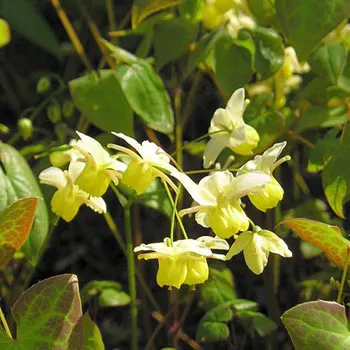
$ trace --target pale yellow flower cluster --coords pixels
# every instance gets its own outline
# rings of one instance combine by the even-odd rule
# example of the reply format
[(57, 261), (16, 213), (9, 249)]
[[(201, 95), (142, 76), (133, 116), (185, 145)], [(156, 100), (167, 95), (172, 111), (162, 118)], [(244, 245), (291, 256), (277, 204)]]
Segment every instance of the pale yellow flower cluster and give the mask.
[[(200, 225), (211, 229), (216, 237), (203, 236), (195, 240), (187, 238), (175, 241), (171, 238), (166, 238), (162, 243), (143, 244), (135, 248), (139, 259), (157, 259), (159, 265), (157, 280), (159, 285), (180, 288), (181, 284), (196, 285), (208, 279), (208, 258), (224, 260), (230, 258), (243, 250), (248, 267), (256, 274), (260, 274), (266, 265), (270, 251), (287, 257), (292, 255), (285, 243), (273, 233), (255, 226), (247, 216), (240, 200), (247, 195), (255, 207), (263, 212), (276, 206), (283, 197), (283, 189), (273, 175), (274, 169), (289, 157), (278, 159), (287, 142), (276, 144), (242, 166), (234, 174), (228, 170), (216, 170), (196, 183), (176, 166), (170, 155), (154, 143), (147, 141), (140, 143), (134, 139), (121, 133), (113, 133), (131, 147), (125, 147), (119, 144), (108, 144), (109, 148), (118, 152), (112, 156), (94, 139), (77, 131), (80, 139), (71, 141), (64, 151), (52, 153), (50, 159), (54, 166), (42, 171), (39, 176), (41, 182), (58, 188), (51, 200), (53, 212), (70, 222), (77, 214), (81, 205), (85, 204), (100, 213), (106, 212), (106, 205), (102, 197), (112, 181), (116, 186), (121, 182), (135, 191), (135, 195), (142, 195), (156, 178), (160, 178), (163, 184), (178, 194), (180, 188), (175, 184), (174, 179), (178, 180), (189, 193), (195, 202), (194, 206), (180, 211), (178, 217), (195, 212), (195, 220)], [(222, 150), (227, 147), (238, 153), (248, 155), (259, 141), (259, 136), (255, 129), (244, 123), (243, 116), (246, 103), (243, 89), (237, 89), (229, 100), (225, 109), (220, 108), (214, 113), (209, 130), (210, 139), (204, 152), (203, 161), (206, 168), (213, 164)], [(228, 255), (214, 254), (211, 250), (229, 250)], [(231, 248), (226, 240), (234, 236), (234, 242)], [(248, 230), (251, 225), (253, 230)]]

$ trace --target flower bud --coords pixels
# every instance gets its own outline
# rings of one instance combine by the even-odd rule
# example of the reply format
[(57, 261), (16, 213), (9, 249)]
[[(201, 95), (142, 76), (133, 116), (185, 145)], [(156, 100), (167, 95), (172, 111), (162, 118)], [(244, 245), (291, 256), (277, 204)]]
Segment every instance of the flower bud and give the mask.
[(50, 153), (49, 158), (51, 165), (57, 167), (61, 167), (66, 164), (71, 160), (71, 158), (69, 154), (69, 151), (58, 151)]
[(47, 116), (51, 123), (55, 124), (60, 121), (61, 121), (61, 112), (60, 107), (58, 103), (53, 103), (47, 107)]
[(74, 111), (74, 104), (69, 100), (65, 100), (63, 103), (62, 107), (62, 111), (63, 115), (66, 119), (69, 119), (72, 115)]
[(32, 137), (33, 129), (32, 121), (28, 118), (22, 118), (20, 119), (19, 119), (17, 124), (18, 130), (20, 134), (24, 140), (27, 140)]
[(6, 45), (10, 42), (11, 36), (10, 28), (8, 24), (4, 19), (0, 18), (0, 47), (2, 47)]
[(255, 129), (249, 125), (245, 125), (245, 129), (246, 139), (244, 142), (237, 146), (232, 148), (233, 152), (234, 152), (241, 155), (250, 155), (253, 153), (252, 151), (257, 145), (260, 139), (259, 135)]
[(38, 82), (36, 88), (37, 93), (44, 93), (48, 91), (50, 89), (51, 85), (51, 80), (47, 77), (41, 77)]
[(0, 134), (8, 134), (10, 130), (9, 130), (8, 126), (7, 126), (4, 124), (0, 123)]
[(131, 160), (127, 168), (124, 173), (122, 178), (122, 182), (126, 185), (132, 188), (139, 194), (143, 193), (151, 184), (156, 177), (156, 175), (154, 174), (152, 166), (148, 163), (137, 160)]
[(204, 27), (210, 30), (213, 30), (217, 28), (221, 25), (224, 20), (224, 18), (223, 14), (219, 13), (215, 6), (213, 5), (206, 5), (203, 10), (203, 17), (202, 19)]
[(275, 178), (271, 176), (272, 180), (266, 184), (260, 193), (254, 194), (249, 194), (249, 198), (254, 206), (258, 209), (264, 212), (269, 209), (276, 207), (278, 203), (282, 200), (284, 194), (284, 190)]

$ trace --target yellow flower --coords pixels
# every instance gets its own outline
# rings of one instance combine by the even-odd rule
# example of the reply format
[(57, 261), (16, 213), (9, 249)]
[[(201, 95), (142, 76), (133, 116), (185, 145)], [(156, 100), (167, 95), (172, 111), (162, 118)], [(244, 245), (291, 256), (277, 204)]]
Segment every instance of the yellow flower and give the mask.
[(252, 172), (234, 177), (231, 172), (227, 171), (219, 171), (203, 178), (198, 185), (191, 180), (185, 173), (172, 173), (171, 175), (178, 179), (190, 194), (196, 203), (194, 207), (186, 209), (180, 211), (180, 215), (196, 213), (195, 218), (198, 224), (205, 227), (210, 227), (216, 235), (222, 238), (229, 238), (239, 231), (248, 229), (249, 225), (249, 220), (240, 205), (240, 198), (248, 194), (261, 190), (261, 186), (270, 181), (270, 176), (260, 172)]
[(138, 259), (158, 259), (157, 284), (162, 287), (165, 286), (180, 288), (182, 284), (193, 285), (200, 284), (204, 282), (208, 279), (209, 271), (206, 258), (211, 258), (225, 260), (225, 256), (220, 254), (213, 254), (211, 249), (228, 250), (228, 243), (218, 238), (203, 236), (196, 240), (188, 239), (175, 241), (172, 245), (169, 238), (165, 238), (163, 243), (142, 244), (134, 249), (134, 252), (147, 252), (138, 255)]
[(243, 250), (244, 257), (247, 265), (252, 272), (258, 275), (262, 273), (268, 261), (269, 252), (278, 254), (284, 257), (291, 257), (292, 253), (284, 241), (271, 231), (263, 230), (257, 226), (257, 232), (248, 231), (241, 233), (235, 241), (226, 256), (226, 260), (230, 260), (234, 256), (238, 254)]
[(210, 139), (207, 144), (203, 156), (203, 164), (204, 168), (210, 167), (215, 161), (221, 152), (225, 147), (229, 147), (234, 151), (240, 154), (248, 155), (252, 153), (252, 149), (256, 147), (260, 137), (254, 128), (245, 124), (243, 120), (243, 116), (246, 104), (244, 89), (240, 88), (234, 92), (229, 100), (225, 109), (221, 108), (216, 110), (213, 117), (208, 131), (210, 135)]
[(282, 200), (284, 193), (283, 189), (276, 179), (271, 175), (275, 168), (285, 161), (290, 159), (289, 155), (277, 161), (276, 161), (287, 143), (283, 142), (281, 143), (277, 143), (268, 149), (261, 155), (256, 156), (254, 159), (249, 161), (241, 167), (238, 173), (238, 177), (252, 171), (254, 172), (258, 171), (270, 176), (270, 181), (261, 187), (260, 191), (254, 193), (250, 193), (248, 196), (251, 201), (256, 208), (264, 212), (268, 209), (275, 207)]
[(131, 159), (122, 177), (122, 182), (126, 185), (132, 188), (139, 194), (143, 193), (150, 185), (155, 178), (159, 177), (166, 182), (177, 192), (177, 188), (171, 180), (163, 171), (172, 172), (177, 172), (176, 168), (170, 164), (170, 156), (157, 145), (149, 141), (143, 141), (141, 145), (136, 140), (121, 133), (112, 133), (115, 135), (123, 139), (136, 150), (138, 154), (131, 150), (121, 146), (113, 144), (109, 144), (108, 147), (119, 151), (129, 156)]
[(81, 170), (78, 166), (71, 164), (68, 170), (64, 171), (55, 167), (51, 167), (42, 171), (39, 175), (40, 182), (46, 184), (57, 187), (58, 190), (55, 192), (51, 200), (52, 211), (59, 216), (60, 216), (67, 222), (71, 221), (77, 214), (81, 205), (85, 204), (97, 212), (100, 213), (106, 212), (106, 205), (103, 199), (99, 197), (93, 197), (78, 187), (74, 182)]
[(79, 175), (76, 180), (76, 184), (83, 190), (93, 196), (100, 197), (106, 192), (111, 180), (117, 185), (118, 183), (118, 179), (121, 178), (121, 174), (126, 168), (125, 164), (111, 157), (107, 151), (102, 147), (100, 143), (92, 138), (77, 131), (80, 140), (71, 143), (73, 150), (77, 150), (82, 156), (72, 160), (84, 165)]

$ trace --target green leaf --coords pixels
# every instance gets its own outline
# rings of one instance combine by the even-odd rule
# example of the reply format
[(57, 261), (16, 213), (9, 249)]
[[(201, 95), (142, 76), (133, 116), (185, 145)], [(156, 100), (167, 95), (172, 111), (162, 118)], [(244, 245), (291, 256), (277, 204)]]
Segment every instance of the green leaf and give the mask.
[(87, 311), (81, 319), (83, 331), (83, 349), (86, 350), (104, 350), (104, 346), (99, 328), (97, 326), (91, 319), (88, 312)]
[(28, 236), (34, 220), (35, 214), (39, 200), (39, 198), (33, 197), (27, 197), (14, 202), (4, 210), (0, 212), (0, 269), (4, 269), (14, 253), (22, 247)]
[(295, 132), (300, 133), (310, 129), (322, 127), (322, 128), (326, 128), (336, 126), (343, 124), (347, 121), (346, 107), (343, 104), (334, 108), (329, 108), (322, 106), (311, 106), (303, 113), (298, 121), (298, 123)]
[(186, 52), (189, 52), (189, 45), (195, 40), (196, 34), (196, 28), (194, 24), (185, 18), (175, 18), (168, 21), (165, 21), (155, 26), (154, 41), (156, 64), (158, 70), (171, 61), (175, 61)]
[(151, 184), (146, 190), (146, 191), (137, 197), (136, 201), (142, 205), (149, 208), (159, 211), (165, 215), (169, 218), (171, 218), (173, 211), (173, 207), (165, 190), (160, 180), (156, 179)]
[(98, 75), (95, 73), (90, 73), (79, 78), (72, 80), (69, 84), (70, 90), (74, 103), (91, 122), (98, 127), (106, 131), (112, 131), (121, 132), (133, 137), (133, 118), (132, 111), (126, 99), (115, 74), (109, 70), (100, 70)]
[(211, 342), (222, 341), (227, 339), (230, 333), (229, 329), (226, 323), (232, 319), (233, 315), (232, 309), (229, 304), (222, 304), (224, 305), (219, 305), (208, 311), (202, 318), (199, 323), (196, 333), (196, 340), (200, 342)]
[(179, 4), (182, 0), (134, 0), (133, 4), (131, 17), (132, 27), (134, 28), (140, 23), (147, 17), (154, 13), (172, 6)]
[(339, 132), (339, 128), (334, 128), (327, 132), (327, 134), (320, 140), (318, 140), (315, 146), (311, 151), (309, 158), (307, 167), (307, 171), (311, 173), (315, 173), (323, 170), (333, 155), (340, 145), (340, 139), (338, 136)]
[(313, 301), (300, 304), (286, 311), (281, 318), (283, 323), (287, 329), (288, 333), (292, 340), (295, 349), (300, 350), (329, 349), (346, 349), (350, 348), (350, 333), (347, 328), (348, 324), (344, 306), (337, 303), (319, 300), (320, 301)]
[(4, 20), (0, 18), (0, 48), (8, 44), (11, 38), (11, 35), (10, 28), (7, 22)]
[(201, 38), (196, 44), (194, 49), (191, 53), (188, 60), (186, 68), (186, 76), (192, 72), (198, 65), (205, 60), (217, 41), (223, 33), (221, 29), (214, 31), (205, 34)]
[(320, 222), (308, 219), (296, 218), (284, 220), (281, 223), (290, 229), (301, 238), (322, 250), (326, 255), (328, 259), (342, 269), (344, 267), (347, 259), (347, 252), (350, 245), (348, 240), (343, 236), (338, 226), (333, 226)]
[[(238, 88), (249, 82), (253, 74), (253, 58), (251, 50), (247, 49), (247, 44), (241, 45), (238, 41), (233, 39), (232, 36), (226, 33), (220, 36), (220, 38), (216, 41), (214, 51), (214, 69), (216, 80), (220, 86), (226, 93), (229, 96)], [(247, 37), (247, 41), (252, 40)]]
[(126, 64), (122, 64), (117, 67), (115, 72), (125, 96), (133, 110), (137, 113), (146, 124), (149, 127), (163, 133), (168, 134), (173, 133), (174, 123), (174, 118), (169, 96), (161, 79), (156, 73), (152, 67), (147, 61), (141, 59), (137, 59)]
[[(2, 349), (12, 349), (16, 350), (24, 349), (28, 350), (47, 349), (57, 349), (62, 348), (67, 349), (71, 341), (71, 337), (76, 324), (82, 316), (81, 304), (79, 294), (78, 281), (76, 275), (66, 274), (49, 278), (34, 285), (24, 292), (14, 305), (12, 311), (13, 317), (17, 325), (16, 338), (15, 340), (10, 339), (0, 326), (0, 343)], [(74, 334), (75, 345), (74, 349), (78, 349), (82, 348), (82, 340), (78, 334)]]
[(183, 0), (180, 2), (179, 9), (180, 15), (195, 22), (199, 21), (200, 20), (201, 12), (205, 3), (205, 0)]
[(2, 0), (0, 6), (0, 16), (4, 18), (14, 30), (16, 30), (26, 38), (43, 49), (58, 57), (60, 56), (60, 45), (54, 32), (45, 18), (29, 0)]
[(120, 283), (112, 281), (91, 281), (83, 287), (81, 292), (82, 300), (83, 304), (89, 301), (93, 296), (98, 296), (99, 305), (102, 307), (118, 307), (126, 305), (130, 303), (130, 298), (122, 289)]
[[(2, 176), (3, 180), (6, 184), (6, 188), (0, 188), (1, 193), (0, 198), (5, 191), (9, 201), (7, 205), (11, 203), (13, 199), (36, 196), (37, 197), (42, 197), (42, 193), (38, 184), (37, 180), (25, 159), (21, 156), (19, 152), (11, 146), (0, 142), (0, 162), (5, 172)], [(40, 201), (37, 210), (33, 226), (28, 238), (22, 248), (23, 251), (32, 265), (36, 265), (40, 256), (42, 247), (47, 238), (49, 226), (48, 219), (48, 213), (46, 205), (44, 201)]]
[(350, 2), (347, 0), (296, 0), (292, 1), (288, 0), (275, 0), (276, 5), (277, 15), (280, 21), (283, 31), (289, 42), (295, 49), (299, 58), (303, 61), (306, 60), (313, 49), (320, 41), (324, 37), (331, 31), (337, 27), (342, 21), (349, 17), (350, 9)]
[(249, 310), (245, 310), (238, 313), (238, 319), (241, 321), (248, 332), (255, 331), (257, 332), (259, 336), (265, 336), (277, 329), (277, 326), (275, 322), (263, 314), (259, 312)]
[(201, 286), (200, 290), (201, 302), (206, 310), (212, 309), (214, 307), (223, 303), (236, 300), (237, 298), (235, 291), (232, 272), (227, 268), (222, 268), (220, 269), (211, 267), (210, 270), (209, 279)]
[(339, 217), (344, 218), (343, 205), (350, 197), (350, 167), (348, 166), (350, 147), (350, 126), (347, 126), (341, 137), (341, 145), (333, 155), (331, 159), (325, 167), (322, 175), (322, 179), (324, 191), (329, 204), (333, 210)]
[(101, 307), (119, 307), (124, 306), (129, 304), (131, 300), (129, 295), (122, 291), (120, 291), (113, 289), (106, 289), (101, 292), (101, 293), (98, 300)]
[(273, 75), (280, 69), (283, 64), (284, 60), (284, 48), (283, 44), (282, 39), (279, 34), (272, 29), (268, 28), (261, 27), (257, 27), (251, 34), (254, 40), (256, 48), (254, 58), (254, 66), (257, 73), (259, 73), (262, 80), (269, 78)]
[(259, 22), (260, 23), (264, 25), (277, 25), (278, 21), (276, 17), (275, 0), (249, 0), (247, 1), (249, 8), (254, 16)]
[(346, 92), (350, 93), (350, 60), (349, 51), (345, 44), (337, 42), (333, 43), (323, 44), (316, 50), (313, 53), (310, 57), (309, 62), (313, 71), (320, 76), (325, 77), (329, 83), (337, 87), (338, 87)]

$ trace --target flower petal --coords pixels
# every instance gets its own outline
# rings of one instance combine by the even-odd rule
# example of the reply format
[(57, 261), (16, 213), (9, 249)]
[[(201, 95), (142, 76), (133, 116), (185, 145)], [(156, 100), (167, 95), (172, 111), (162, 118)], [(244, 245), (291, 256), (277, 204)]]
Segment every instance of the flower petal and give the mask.
[(264, 169), (271, 169), (276, 161), (277, 159), (280, 155), (282, 151), (285, 147), (287, 143), (286, 141), (279, 143), (275, 144), (264, 152), (262, 156), (261, 165), (261, 169), (258, 169), (265, 172), (266, 170)]
[(41, 183), (49, 185), (54, 186), (59, 189), (66, 187), (67, 183), (67, 178), (64, 172), (60, 168), (54, 167), (49, 167), (41, 172), (39, 175), (40, 183)]
[(251, 244), (253, 239), (253, 235), (251, 231), (247, 231), (240, 234), (231, 247), (226, 255), (226, 260), (229, 260), (234, 256), (238, 254), (243, 250), (249, 245)]
[(85, 200), (85, 204), (96, 212), (100, 213), (105, 213), (107, 210), (106, 204), (102, 197), (90, 197), (89, 199)]
[(231, 116), (231, 120), (233, 120), (235, 125), (237, 125), (243, 118), (243, 116), (245, 105), (244, 101), (245, 97), (245, 93), (244, 88), (240, 88), (236, 90), (235, 90), (229, 100), (227, 104), (226, 109), (230, 115)]
[(229, 146), (229, 142), (230, 138), (229, 134), (225, 133), (224, 135), (224, 133), (222, 134), (213, 135), (206, 145), (203, 156), (203, 167), (205, 168), (209, 168), (216, 160), (219, 155), (225, 147)]
[(131, 137), (128, 136), (122, 133), (118, 133), (112, 132), (112, 134), (120, 138), (121, 138), (134, 148), (141, 156), (142, 148), (141, 144)]
[(256, 233), (254, 234), (253, 235), (253, 239), (250, 244), (245, 247), (244, 252), (244, 257), (248, 267), (255, 274), (260, 274), (263, 272), (264, 268), (267, 264), (269, 253), (269, 252), (262, 249), (261, 243)]
[(229, 245), (227, 241), (216, 236), (215, 237), (207, 236), (202, 236), (196, 239), (200, 242), (201, 242), (211, 249), (225, 250), (229, 250)]
[(261, 172), (251, 172), (249, 173), (243, 174), (235, 177), (232, 183), (232, 187), (227, 189), (228, 191), (227, 196), (231, 196), (232, 199), (240, 198), (248, 194), (258, 192), (262, 189), (260, 187), (271, 181), (271, 177)]
[(291, 257), (292, 253), (289, 249), (286, 243), (274, 233), (270, 231), (266, 230), (262, 230), (257, 233), (258, 234), (259, 234), (261, 238), (263, 248), (271, 252), (272, 253), (278, 254), (284, 257)]

